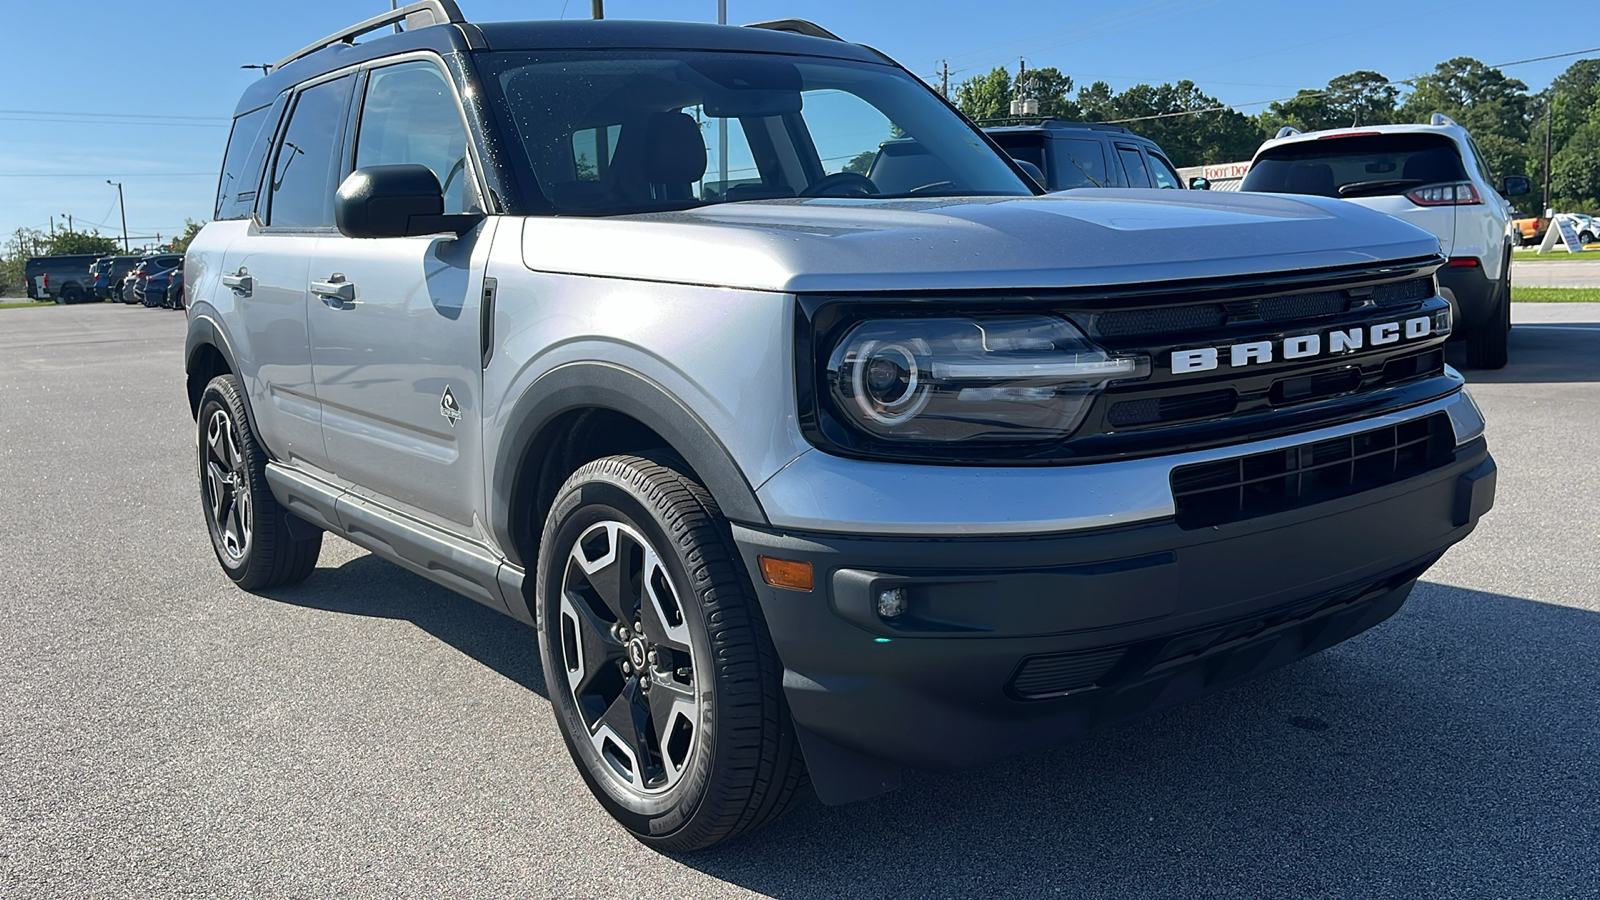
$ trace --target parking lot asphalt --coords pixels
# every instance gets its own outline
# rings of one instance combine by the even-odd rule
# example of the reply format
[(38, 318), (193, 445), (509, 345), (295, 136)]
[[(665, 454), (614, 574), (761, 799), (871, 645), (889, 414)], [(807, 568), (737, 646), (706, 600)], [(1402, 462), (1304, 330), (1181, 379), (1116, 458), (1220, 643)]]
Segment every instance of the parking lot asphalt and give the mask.
[(1563, 260), (1558, 257), (1551, 260), (1540, 259), (1535, 261), (1518, 260), (1512, 262), (1512, 284), (1521, 287), (1564, 287), (1593, 288), (1600, 287), (1600, 261)]
[(107, 305), (0, 311), (0, 897), (741, 897), (1591, 897), (1600, 894), (1600, 338), (1600, 304), (1518, 305), (1508, 369), (1471, 374), (1500, 470), (1498, 503), (1476, 532), (1431, 570), (1395, 619), (1331, 651), (1239, 687), (1073, 744), (969, 772), (909, 775), (901, 791), (840, 809), (806, 799), (767, 831), (707, 853), (673, 858), (649, 851), (620, 831), (591, 799), (567, 757), (546, 701), (532, 631), (332, 538), (309, 582), (262, 597), (235, 590), (215, 565), (198, 506), (191, 419), (182, 389), (183, 318), (171, 311)]

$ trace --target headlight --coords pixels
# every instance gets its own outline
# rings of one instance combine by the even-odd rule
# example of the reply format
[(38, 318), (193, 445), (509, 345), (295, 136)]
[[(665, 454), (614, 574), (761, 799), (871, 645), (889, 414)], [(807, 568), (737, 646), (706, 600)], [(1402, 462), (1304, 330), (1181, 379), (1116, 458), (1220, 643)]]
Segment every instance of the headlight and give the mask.
[(1147, 358), (1107, 355), (1066, 320), (1042, 314), (991, 317), (869, 320), (852, 327), (831, 351), (825, 374), (835, 407), (857, 426), (877, 438), (900, 442), (1035, 441), (1065, 438), (1079, 425), (1095, 394), (1110, 381), (1148, 376)]

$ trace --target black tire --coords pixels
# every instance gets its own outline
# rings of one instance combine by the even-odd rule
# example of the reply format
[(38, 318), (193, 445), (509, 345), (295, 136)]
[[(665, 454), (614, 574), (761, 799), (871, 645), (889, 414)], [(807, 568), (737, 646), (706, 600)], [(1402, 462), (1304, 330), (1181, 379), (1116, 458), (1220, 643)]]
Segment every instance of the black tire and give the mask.
[(1595, 242), (1595, 236), (1592, 232), (1584, 231), (1579, 234), (1580, 244), (1586, 246)]
[[(808, 781), (781, 689), (781, 666), (729, 527), (708, 491), (671, 464), (635, 456), (613, 456), (584, 465), (560, 488), (545, 523), (538, 559), (535, 604), (539, 645), (549, 695), (569, 752), (593, 794), (612, 816), (645, 844), (670, 853), (702, 849), (749, 832), (775, 819)], [(606, 722), (635, 722), (632, 738), (606, 729)], [(677, 637), (651, 638), (651, 617)], [(684, 702), (661, 717), (654, 703)], [(628, 631), (628, 603), (634, 604), (637, 629)], [(615, 585), (613, 603), (596, 584)], [(630, 674), (629, 659), (649, 660)]]
[(1502, 282), (1496, 292), (1496, 306), (1489, 321), (1468, 333), (1466, 337), (1466, 363), (1469, 368), (1494, 370), (1503, 368), (1507, 365), (1510, 324), (1510, 295), (1508, 282)]
[(60, 294), (60, 302), (64, 304), (74, 304), (83, 302), (83, 292), (80, 286), (75, 283), (69, 283), (62, 288)]
[[(291, 516), (272, 496), (265, 477), (266, 454), (255, 438), (236, 380), (231, 374), (212, 378), (201, 398), (198, 420), (198, 469), (202, 507), (216, 557), (228, 577), (244, 589), (253, 591), (300, 582), (315, 570), (322, 543), (322, 532), (298, 519), (291, 530)], [(294, 537), (295, 531), (312, 537)]]

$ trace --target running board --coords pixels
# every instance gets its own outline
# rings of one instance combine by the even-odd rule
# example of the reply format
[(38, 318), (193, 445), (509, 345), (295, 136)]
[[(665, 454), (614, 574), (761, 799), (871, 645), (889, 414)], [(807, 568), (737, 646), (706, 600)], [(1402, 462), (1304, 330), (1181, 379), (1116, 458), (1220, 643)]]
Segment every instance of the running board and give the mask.
[[(448, 533), (301, 472), (270, 462), (266, 468), (266, 477), (275, 499), (294, 515), (346, 539), (414, 573), (502, 613), (527, 621), (527, 606), (521, 594), (521, 570), (506, 572), (507, 567), (489, 548)], [(509, 604), (502, 592), (502, 586), (517, 590)]]

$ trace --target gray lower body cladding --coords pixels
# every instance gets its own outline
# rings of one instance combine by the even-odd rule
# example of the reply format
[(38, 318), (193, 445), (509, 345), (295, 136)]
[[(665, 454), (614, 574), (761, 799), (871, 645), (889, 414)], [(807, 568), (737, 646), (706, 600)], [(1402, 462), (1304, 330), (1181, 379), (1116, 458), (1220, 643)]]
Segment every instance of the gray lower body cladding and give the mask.
[[(1400, 608), (1415, 581), (1446, 549), (1466, 536), (1493, 501), (1495, 468), (1482, 439), (1455, 449), (1441, 466), (1397, 483), (1302, 508), (1213, 526), (1185, 529), (1172, 519), (1074, 534), (1013, 538), (865, 538), (734, 528), (785, 670), (786, 696), (823, 801), (847, 802), (896, 786), (900, 767), (945, 768), (967, 766), (1073, 739), (1100, 725), (1142, 715), (1318, 652), (1378, 624)], [(812, 562), (816, 587), (809, 594), (766, 586), (759, 577), (759, 555)], [(894, 621), (876, 617), (876, 592), (897, 587), (906, 590), (910, 608)]]

